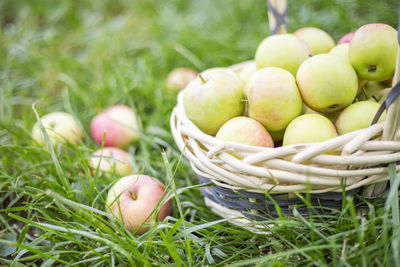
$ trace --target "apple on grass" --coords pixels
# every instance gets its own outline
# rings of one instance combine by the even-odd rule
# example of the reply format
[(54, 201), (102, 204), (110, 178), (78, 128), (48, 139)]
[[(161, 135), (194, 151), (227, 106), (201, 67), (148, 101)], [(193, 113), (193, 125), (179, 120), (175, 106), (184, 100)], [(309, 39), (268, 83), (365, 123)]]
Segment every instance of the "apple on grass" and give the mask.
[(139, 138), (139, 133), (141, 129), (140, 121), (137, 117), (133, 109), (127, 106), (123, 105), (114, 105), (103, 112), (99, 114), (92, 119), (91, 126), (91, 133), (94, 140), (97, 144), (101, 145), (103, 141), (103, 137), (105, 133), (104, 146), (108, 146), (121, 147), (125, 146)]
[(392, 77), (395, 71), (396, 57), (399, 45), (397, 39), (397, 31), (389, 25), (380, 23), (375, 23), (371, 24), (367, 24), (359, 28), (355, 33), (350, 43), (349, 51), (350, 61), (360, 77), (372, 81), (383, 81)]
[(184, 67), (180, 67), (182, 68), (177, 68), (172, 70), (168, 75), (166, 79), (166, 83), (165, 84), (167, 89), (171, 91), (180, 91), (185, 88), (188, 83), (193, 79), (197, 77), (198, 75), (197, 71), (194, 70), (190, 68)]
[(310, 48), (307, 43), (292, 34), (280, 34), (270, 36), (263, 40), (259, 45), (256, 51), (255, 58), (257, 69), (261, 69), (267, 67), (278, 67), (288, 71), (293, 75), (296, 75), (298, 69), (302, 62), (306, 60), (311, 54)]
[(308, 59), (301, 65), (298, 71), (296, 79), (303, 101), (312, 109), (318, 112), (329, 113), (333, 113), (341, 110), (352, 103), (357, 94), (358, 88), (358, 76), (349, 62), (337, 56), (329, 54), (319, 54)]
[(324, 53), (328, 53), (335, 45), (334, 41), (330, 35), (324, 31), (318, 28), (312, 27), (306, 27), (298, 30), (293, 34), (304, 41), (310, 46), (312, 53), (312, 55), (316, 55)]
[(216, 69), (206, 71), (202, 73), (188, 84), (184, 91), (183, 100), (184, 109), (187, 116), (200, 130), (209, 135), (215, 135), (219, 129), (224, 123), (232, 118), (242, 115), (244, 110), (244, 104), (243, 83), (234, 72), (226, 70)]
[[(42, 124), (46, 131), (48, 136), (49, 136), (50, 142), (53, 146), (59, 143), (69, 142), (73, 144), (77, 144), (82, 136), (82, 131), (75, 119), (72, 115), (64, 112), (53, 112), (45, 115), (41, 118)], [(46, 142), (39, 125), (39, 122), (36, 122), (32, 130), (32, 138), (38, 143), (42, 145), (46, 145)]]
[[(171, 214), (171, 200), (166, 201), (160, 208), (159, 205), (165, 196), (166, 191), (164, 185), (156, 179), (152, 177), (144, 175), (131, 175), (119, 179), (111, 188), (108, 193), (106, 204), (108, 211), (122, 221), (127, 230), (138, 234), (142, 234), (149, 230), (149, 226), (145, 225), (151, 222), (156, 214), (157, 216), (157, 221), (161, 221)], [(156, 213), (155, 211), (158, 206), (159, 209)]]
[(109, 173), (114, 172), (121, 176), (125, 176), (131, 174), (134, 172), (131, 165), (129, 161), (129, 154), (125, 151), (115, 147), (105, 147), (102, 149), (100, 149), (93, 153), (88, 162), (90, 167), (96, 170), (98, 167), (98, 170), (104, 173)]
[(253, 119), (243, 116), (239, 116), (241, 117), (236, 117), (228, 121), (220, 128), (215, 137), (220, 140), (232, 142), (249, 145), (256, 146), (273, 147), (274, 145), (272, 138), (268, 132), (260, 123)]
[(298, 144), (311, 143), (318, 142), (322, 142), (335, 137), (338, 135), (335, 127), (333, 123), (327, 118), (322, 115), (313, 113), (302, 115), (296, 118), (287, 126), (283, 139), (283, 146)]

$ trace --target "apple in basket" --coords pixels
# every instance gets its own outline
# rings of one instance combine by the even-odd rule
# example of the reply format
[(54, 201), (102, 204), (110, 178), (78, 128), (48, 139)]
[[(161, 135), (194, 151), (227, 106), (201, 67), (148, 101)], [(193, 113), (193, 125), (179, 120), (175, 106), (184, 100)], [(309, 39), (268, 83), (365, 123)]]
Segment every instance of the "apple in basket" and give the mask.
[(171, 201), (169, 200), (162, 205), (156, 213), (155, 210), (165, 194), (165, 186), (159, 181), (152, 177), (144, 175), (131, 175), (119, 179), (111, 188), (108, 193), (106, 204), (108, 211), (121, 220), (126, 228), (130, 231), (138, 234), (142, 234), (149, 230), (149, 225), (141, 225), (144, 223), (150, 223), (155, 215), (157, 214), (157, 220), (160, 221), (164, 220), (171, 212)]
[(330, 50), (329, 54), (335, 55), (340, 57), (350, 62), (349, 53), (349, 43), (342, 43), (344, 44), (339, 44)]
[[(80, 127), (74, 117), (70, 114), (63, 112), (53, 112), (45, 115), (41, 117), (41, 121), (43, 126), (46, 130), (48, 136), (49, 136), (50, 142), (53, 146), (59, 143), (71, 142), (69, 143), (76, 144), (80, 140), (82, 136), (82, 132)], [(46, 143), (38, 122), (36, 122), (32, 129), (32, 138), (41, 145), (45, 145)]]
[(187, 85), (184, 91), (183, 100), (184, 109), (187, 116), (200, 130), (207, 134), (215, 135), (220, 127), (227, 121), (243, 114), (244, 104), (243, 83), (236, 74), (231, 71), (220, 69), (205, 71)]
[(188, 83), (198, 75), (198, 73), (194, 70), (190, 68), (184, 67), (180, 67), (182, 68), (177, 68), (172, 70), (168, 75), (166, 79), (165, 85), (168, 90), (173, 91), (179, 91), (185, 88)]
[(358, 88), (358, 78), (356, 73), (348, 61), (336, 56), (329, 54), (319, 54), (308, 59), (300, 66), (296, 78), (303, 101), (311, 108), (316, 111), (332, 113), (341, 110), (352, 103), (357, 94)]
[(324, 53), (328, 53), (335, 45), (334, 41), (330, 35), (324, 31), (318, 28), (310, 27), (306, 27), (298, 30), (293, 34), (304, 41), (310, 46), (312, 53), (312, 55), (316, 55)]
[(105, 147), (102, 149), (100, 149), (93, 153), (88, 162), (90, 167), (95, 170), (98, 168), (98, 170), (104, 173), (108, 173), (113, 172), (121, 176), (125, 176), (131, 174), (133, 174), (133, 170), (131, 165), (129, 161), (129, 154), (125, 151), (115, 147)]
[(350, 61), (360, 77), (372, 81), (383, 81), (392, 77), (394, 73), (396, 62), (396, 57), (399, 45), (397, 39), (397, 31), (389, 25), (378, 23), (367, 24), (359, 28), (355, 33), (350, 43), (349, 51)]
[(103, 137), (105, 133), (104, 142), (104, 146), (110, 146), (121, 147), (125, 146), (139, 138), (139, 133), (141, 128), (140, 121), (137, 117), (133, 109), (125, 105), (114, 105), (103, 112), (99, 114), (92, 119), (91, 126), (91, 133), (94, 140), (97, 144), (101, 145), (103, 141)]
[(322, 115), (313, 113), (315, 114), (304, 114), (296, 118), (288, 125), (283, 138), (283, 146), (290, 145), (308, 143), (318, 142), (322, 142), (335, 137), (338, 135), (334, 124), (327, 118)]
[(269, 67), (278, 67), (284, 69), (288, 71), (294, 75), (296, 75), (298, 69), (302, 62), (306, 60), (311, 54), (310, 47), (303, 41), (292, 34), (280, 34), (278, 35), (273, 35), (266, 38), (260, 43), (256, 51), (255, 57), (255, 61), (258, 69)]
[(293, 75), (289, 72), (283, 69), (274, 67), (269, 67), (258, 70), (253, 75), (246, 85), (246, 91), (248, 102), (248, 113), (249, 117), (254, 119), (261, 123), (268, 131), (277, 132), (284, 130), (291, 120), (301, 114), (302, 106), (302, 100)]
[(256, 146), (273, 147), (274, 145), (272, 138), (268, 132), (260, 123), (253, 119), (243, 116), (239, 116), (241, 117), (236, 117), (228, 121), (220, 128), (215, 137), (220, 140), (232, 142), (249, 145)]
[[(370, 101), (360, 101), (355, 103), (354, 103), (344, 109), (340, 114), (336, 122), (336, 127), (339, 134), (343, 134), (357, 130), (369, 127), (372, 121), (380, 106), (380, 104), (376, 102)], [(386, 113), (383, 113), (378, 121), (380, 122), (386, 119)]]
[(353, 37), (355, 33), (356, 32), (349, 32), (339, 39), (338, 44), (339, 46), (339, 44), (350, 43), (350, 42)]

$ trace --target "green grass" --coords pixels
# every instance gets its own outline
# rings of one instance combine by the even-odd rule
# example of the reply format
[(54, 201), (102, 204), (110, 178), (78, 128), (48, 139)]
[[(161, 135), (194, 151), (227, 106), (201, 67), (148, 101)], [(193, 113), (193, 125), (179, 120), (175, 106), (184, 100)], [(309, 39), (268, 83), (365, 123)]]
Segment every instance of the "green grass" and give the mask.
[[(234, 266), (265, 265), (283, 266), (288, 265), (386, 266), (400, 264), (399, 251), (400, 244), (398, 195), (397, 190), (399, 178), (391, 169), (393, 188), (385, 204), (368, 205), (367, 215), (361, 218), (355, 211), (352, 198), (347, 199), (342, 212), (338, 216), (281, 218), (264, 222), (271, 225), (269, 236), (256, 235), (222, 220), (206, 207), (200, 193), (196, 176), (175, 146), (169, 128), (169, 115), (176, 102), (176, 96), (166, 91), (163, 82), (168, 72), (175, 67), (187, 66), (200, 70), (217, 66), (226, 66), (253, 58), (258, 43), (268, 34), (265, 0), (143, 1), (56, 1), (48, 0), (16, 1), (0, 1), (0, 263), (7, 266), (55, 266), (71, 264), (85, 266), (112, 266), (175, 265), (179, 266), (224, 265)], [(168, 220), (154, 225), (149, 232), (141, 236), (131, 234), (104, 212), (106, 192), (117, 178), (92, 173), (86, 163), (87, 157), (99, 147), (90, 139), (89, 128), (90, 120), (100, 111), (118, 102), (135, 107), (143, 122), (144, 132), (140, 139), (127, 148), (134, 158), (138, 171), (158, 178), (167, 185), (173, 202), (173, 214)], [(304, 1), (289, 1), (289, 23), (291, 31), (309, 25), (325, 29), (337, 40), (342, 35), (366, 23), (382, 22), (397, 26), (397, 1), (308, 0)], [(35, 143), (30, 136), (31, 129), (36, 120), (35, 109), (40, 116), (52, 111), (61, 110), (74, 114), (85, 130), (83, 141), (77, 145), (55, 146), (52, 153)]]

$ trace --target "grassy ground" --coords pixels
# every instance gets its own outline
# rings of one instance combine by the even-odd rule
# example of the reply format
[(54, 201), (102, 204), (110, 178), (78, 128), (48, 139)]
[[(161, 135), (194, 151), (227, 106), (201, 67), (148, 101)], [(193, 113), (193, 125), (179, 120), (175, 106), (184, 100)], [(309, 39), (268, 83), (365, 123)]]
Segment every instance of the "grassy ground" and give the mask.
[[(368, 216), (357, 218), (350, 198), (338, 217), (282, 218), (265, 222), (271, 225), (271, 236), (258, 236), (221, 220), (205, 206), (197, 185), (198, 180), (176, 148), (169, 130), (169, 115), (175, 103), (175, 96), (166, 92), (163, 82), (168, 72), (175, 67), (188, 66), (200, 70), (217, 66), (225, 66), (253, 58), (258, 43), (268, 34), (265, 0), (141, 1), (56, 1), (48, 0), (16, 1), (0, 1), (0, 263), (14, 266), (75, 264), (84, 266), (145, 265), (176, 265), (180, 266), (213, 265), (246, 266), (255, 264), (280, 266), (289, 265), (374, 265), (379, 266), (399, 264), (398, 210), (391, 211), (390, 207), (395, 206), (398, 200), (393, 198), (381, 205), (370, 205)], [(104, 213), (106, 192), (116, 178), (91, 174), (85, 160), (97, 147), (88, 133), (90, 120), (100, 111), (116, 103), (122, 103), (135, 107), (143, 122), (144, 130), (142, 137), (128, 148), (134, 158), (138, 171), (158, 178), (166, 184), (172, 193), (176, 186), (173, 214), (167, 221), (156, 225), (145, 235), (135, 236), (111, 222), (109, 217)], [(306, 0), (302, 1), (289, 1), (289, 23), (291, 30), (306, 26), (316, 26), (326, 30), (337, 40), (340, 36), (368, 22), (382, 22), (397, 26), (397, 1)], [(37, 100), (36, 109), (40, 116), (57, 109), (73, 113), (79, 120), (85, 130), (83, 142), (77, 145), (57, 146), (52, 154), (31, 139), (30, 132), (36, 120), (32, 104)]]

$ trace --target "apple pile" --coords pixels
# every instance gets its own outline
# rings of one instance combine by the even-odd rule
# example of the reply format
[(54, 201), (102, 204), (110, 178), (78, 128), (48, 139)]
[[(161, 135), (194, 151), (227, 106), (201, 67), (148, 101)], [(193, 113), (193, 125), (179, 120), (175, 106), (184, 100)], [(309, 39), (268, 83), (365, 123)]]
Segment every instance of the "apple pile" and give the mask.
[[(321, 142), (345, 133), (369, 127), (380, 105), (388, 91), (394, 74), (398, 48), (397, 31), (389, 25), (378, 23), (364, 25), (357, 30), (342, 37), (336, 46), (331, 36), (321, 29), (310, 27), (302, 28), (291, 34), (287, 33), (267, 37), (259, 44), (253, 61), (237, 72), (222, 68), (215, 68), (202, 72), (187, 85), (183, 93), (183, 104), (186, 115), (200, 130), (221, 140), (249, 145), (269, 147), (317, 142)], [(384, 113), (379, 121), (386, 119)]]
[[(157, 219), (162, 220), (170, 214), (171, 210), (171, 204), (170, 200), (164, 201), (164, 197), (166, 193), (164, 185), (159, 181), (152, 177), (144, 175), (135, 175), (130, 160), (130, 155), (123, 148), (139, 138), (139, 133), (141, 128), (141, 124), (133, 109), (124, 105), (114, 105), (96, 116), (92, 119), (90, 127), (93, 140), (99, 145), (104, 147), (96, 151), (89, 157), (88, 164), (92, 169), (97, 170), (106, 175), (112, 173), (114, 173), (122, 177), (112, 186), (108, 193), (106, 209), (116, 217), (121, 220), (127, 229), (138, 234), (142, 234), (149, 229), (146, 224), (151, 222), (159, 202), (165, 202), (159, 209)], [(72, 115), (64, 112), (52, 112), (42, 117), (41, 122), (46, 131), (49, 140), (52, 145), (64, 144), (68, 142), (72, 144), (78, 144), (83, 135), (81, 127)], [(42, 133), (39, 122), (33, 126), (32, 133), (32, 138), (40, 145), (46, 145), (46, 139)]]

